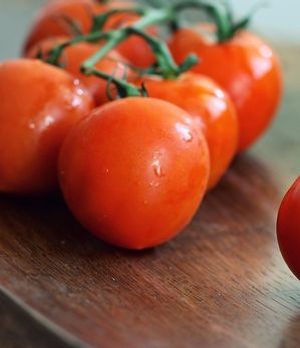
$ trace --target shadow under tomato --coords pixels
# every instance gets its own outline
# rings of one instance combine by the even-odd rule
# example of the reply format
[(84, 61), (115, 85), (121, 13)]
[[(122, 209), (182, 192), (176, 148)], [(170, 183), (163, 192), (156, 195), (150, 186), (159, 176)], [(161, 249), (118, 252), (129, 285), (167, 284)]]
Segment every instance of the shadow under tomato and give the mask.
[[(183, 233), (165, 246), (164, 253), (170, 256), (170, 249), (177, 254), (176, 264), (184, 263), (188, 267), (197, 268), (198, 275), (204, 282), (208, 274), (214, 274), (218, 276), (216, 288), (223, 292), (223, 284), (226, 284), (232, 295), (238, 293), (242, 296), (247, 293), (248, 303), (253, 295), (247, 288), (243, 289), (235, 280), (244, 279), (246, 274), (247, 281), (256, 284), (262, 283), (268, 269), (273, 269), (272, 261), (276, 245), (276, 221), (277, 209), (281, 200), (279, 186), (271, 171), (261, 162), (251, 155), (245, 155), (237, 158), (232, 167), (217, 188), (210, 192), (193, 220)], [(228, 283), (228, 277), (232, 277), (233, 281)]]
[[(130, 251), (112, 247), (101, 241), (85, 230), (72, 216), (59, 193), (49, 197), (21, 198), (4, 195), (0, 195), (0, 238), (13, 240), (20, 245), (25, 244), (27, 248), (34, 249), (37, 244), (42, 246), (46, 254), (54, 256), (61, 251), (65, 254), (77, 255), (79, 257), (98, 257), (104, 254), (109, 255), (122, 254), (129, 257), (151, 256), (158, 249), (152, 249), (145, 251)], [(279, 204), (280, 198), (278, 194), (277, 186), (270, 172), (263, 164), (253, 157), (246, 155), (238, 158), (217, 188), (208, 194), (203, 205), (197, 214), (191, 225), (187, 230), (192, 230), (193, 237), (198, 234), (199, 224), (201, 230), (209, 223), (216, 220), (225, 225), (233, 221), (236, 214), (244, 220), (255, 220), (260, 221), (266, 214), (266, 210), (270, 213)], [(182, 243), (185, 238), (180, 237), (167, 245), (179, 247), (177, 243)], [(204, 228), (203, 238), (212, 230)], [(190, 239), (191, 235), (186, 233), (186, 238)], [(167, 247), (160, 247), (162, 252)]]
[[(33, 252), (37, 245), (42, 248), (46, 254), (53, 257), (57, 254), (63, 253), (64, 255), (71, 254), (78, 257), (103, 257), (103, 255), (112, 256), (118, 253), (122, 253), (129, 256), (141, 256), (144, 254), (151, 254), (152, 250), (142, 251), (131, 251), (113, 247), (100, 240), (84, 229), (74, 218), (65, 203), (61, 194), (57, 193), (46, 197), (23, 198), (0, 194), (0, 238), (10, 240), (10, 244), (14, 242), (27, 248)], [(18, 253), (20, 257), (22, 253)]]
[[(187, 337), (192, 337), (199, 342), (200, 338), (208, 340), (213, 337), (222, 342), (232, 343), (232, 337), (242, 340), (247, 326), (248, 312), (255, 316), (256, 297), (260, 296), (266, 272), (272, 268), (270, 261), (274, 252), (274, 232), (275, 208), (279, 200), (276, 181), (267, 167), (251, 156), (243, 156), (237, 160), (217, 189), (209, 193), (195, 218), (182, 234), (162, 247), (143, 252), (130, 252), (108, 246), (95, 238), (81, 227), (70, 214), (61, 197), (54, 197), (47, 199), (22, 199), (0, 196), (0, 281), (12, 292), (27, 299), (28, 303), (58, 321), (68, 321), (68, 315), (80, 317), (80, 327), (85, 324), (93, 334), (101, 336), (101, 332), (90, 318), (103, 323), (99, 318), (111, 316), (115, 325), (123, 320), (128, 326), (141, 331), (144, 338), (152, 335), (161, 325), (157, 318), (169, 318), (163, 323), (172, 337), (177, 337), (177, 328), (181, 328)], [(67, 316), (57, 317), (60, 307), (67, 311)], [(263, 298), (266, 305), (268, 300), (266, 287)], [(223, 334), (227, 330), (233, 333), (224, 339)], [(105, 332), (110, 332), (110, 322)], [(198, 319), (203, 315), (206, 320)], [(188, 323), (198, 323), (192, 326)], [(219, 326), (223, 331), (218, 331)]]
[(255, 157), (247, 154), (238, 157), (234, 162), (232, 166), (216, 188), (208, 193), (192, 224), (221, 223), (225, 226), (227, 224), (232, 225), (232, 229), (239, 226), (243, 226), (248, 229), (256, 226), (259, 229), (264, 229), (268, 223), (274, 225), (278, 208), (282, 199), (280, 189), (280, 184), (277, 180), (276, 174), (262, 162)]

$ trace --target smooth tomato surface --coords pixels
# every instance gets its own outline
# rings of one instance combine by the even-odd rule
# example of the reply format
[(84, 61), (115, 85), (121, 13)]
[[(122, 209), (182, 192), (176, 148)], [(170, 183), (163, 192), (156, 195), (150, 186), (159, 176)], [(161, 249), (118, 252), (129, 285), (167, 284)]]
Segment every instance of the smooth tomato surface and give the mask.
[(193, 126), (186, 123), (187, 113), (174, 105), (157, 99), (136, 97), (120, 100), (107, 104), (97, 109), (87, 118), (75, 126), (65, 141), (60, 155), (59, 168), (61, 186), (67, 203), (75, 216), (87, 229), (100, 238), (114, 245), (132, 249), (143, 249), (158, 245), (168, 240), (177, 234), (189, 223), (196, 211), (206, 191), (209, 172), (209, 157), (206, 141), (202, 133)]
[(181, 29), (171, 38), (170, 47), (172, 52), (177, 62), (182, 62), (189, 53), (193, 52), (199, 56), (201, 61), (193, 70), (199, 73), (204, 74), (212, 78), (224, 88), (228, 93), (236, 106), (240, 129), (239, 150), (242, 151), (246, 149), (255, 142), (260, 135), (266, 130), (274, 116), (280, 100), (282, 92), (282, 82), (281, 71), (278, 60), (272, 49), (265, 44), (260, 38), (248, 32), (241, 32), (228, 42), (220, 44), (207, 40), (194, 30), (190, 29)]
[[(83, 42), (75, 45), (67, 47), (64, 51), (60, 61), (64, 64), (64, 69), (79, 79), (86, 87), (94, 98), (97, 105), (101, 105), (108, 101), (107, 92), (107, 82), (99, 77), (83, 75), (80, 71), (80, 67), (82, 63), (98, 51), (102, 46)], [(125, 63), (126, 60), (116, 51), (112, 50), (109, 55), (98, 62), (95, 66), (98, 69), (102, 71), (115, 76), (121, 78), (126, 74), (128, 78), (129, 71), (122, 62)], [(45, 57), (48, 52), (57, 45), (66, 41), (68, 37), (53, 37), (41, 41), (28, 52), (27, 57), (31, 58), (35, 58), (38, 52), (42, 52)]]
[(188, 73), (183, 75), (176, 80), (164, 80), (152, 77), (143, 78), (146, 89), (150, 97), (166, 100), (180, 107), (189, 113), (204, 133), (207, 140), (210, 154), (211, 166), (210, 177), (208, 187), (213, 188), (225, 173), (237, 151), (239, 133), (238, 128), (238, 121), (236, 115), (235, 109), (231, 101), (224, 91), (220, 88), (210, 79), (201, 75), (193, 73)]
[(31, 29), (24, 46), (24, 52), (26, 52), (33, 46), (42, 40), (54, 36), (70, 36), (71, 34), (70, 28), (63, 18), (67, 18), (76, 22), (80, 27), (83, 33), (88, 33), (91, 28), (92, 22), (92, 16), (107, 10), (108, 7), (96, 1), (90, 0), (53, 0), (45, 4), (38, 12), (36, 16)]
[(93, 102), (88, 92), (73, 77), (62, 70), (43, 63), (37, 60), (18, 59), (5, 62), (0, 64), (0, 94), (1, 98), (0, 111), (0, 191), (9, 193), (24, 194), (36, 194), (50, 191), (57, 188), (57, 158), (60, 147), (70, 127), (89, 112), (93, 107)]
[(295, 275), (300, 279), (300, 177), (291, 188), (286, 195), (281, 205), (278, 216), (277, 227), (277, 233), (280, 249), (285, 260), (287, 264)]

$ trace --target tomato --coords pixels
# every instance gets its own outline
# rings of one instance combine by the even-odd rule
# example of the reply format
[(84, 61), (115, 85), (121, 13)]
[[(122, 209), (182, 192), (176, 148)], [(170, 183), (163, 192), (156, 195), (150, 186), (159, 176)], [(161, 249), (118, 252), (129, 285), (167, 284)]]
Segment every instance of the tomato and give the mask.
[(282, 91), (282, 84), (281, 71), (278, 59), (270, 47), (269, 47), (259, 38), (253, 34), (245, 31), (241, 31), (228, 41), (220, 44), (207, 40), (194, 30), (190, 29), (180, 29), (171, 39), (170, 48), (177, 62), (180, 63), (189, 53), (193, 52), (199, 56), (201, 61), (198, 65), (193, 68), (193, 71), (206, 75), (212, 78), (226, 90), (232, 99), (236, 107), (239, 121), (240, 132), (239, 147), (239, 151), (245, 150), (256, 141), (259, 136), (266, 130), (274, 116), (280, 100)]
[[(117, 49), (119, 53), (123, 56), (136, 67), (145, 68), (149, 67), (155, 63), (155, 57), (150, 47), (146, 41), (139, 36), (133, 35), (119, 45)], [(156, 33), (156, 30), (153, 28), (149, 28), (151, 29), (147, 31), (151, 34)]]
[[(83, 42), (66, 48), (61, 58), (61, 61), (64, 65), (64, 69), (79, 79), (87, 88), (95, 100), (96, 105), (100, 105), (108, 101), (107, 94), (107, 82), (104, 80), (94, 76), (86, 76), (80, 72), (80, 65), (99, 50), (101, 46)], [(96, 68), (102, 71), (120, 78), (126, 75), (129, 79), (129, 71), (122, 62), (126, 61), (118, 52), (113, 50), (109, 53), (110, 54), (95, 65)], [(42, 51), (44, 58), (50, 50), (56, 46), (66, 41), (67, 37), (54, 37), (43, 40), (28, 52), (27, 57), (33, 58), (36, 57), (38, 52)]]
[(43, 63), (37, 60), (16, 59), (0, 63), (0, 94), (1, 98), (0, 109), (0, 191), (17, 194), (35, 194), (47, 192), (57, 188), (57, 158), (60, 147), (70, 127), (87, 114), (93, 107), (93, 103), (89, 94), (80, 84), (64, 71)]
[(65, 141), (61, 151), (59, 163), (60, 182), (66, 201), (76, 218), (90, 231), (103, 240), (117, 246), (132, 249), (143, 249), (158, 245), (172, 238), (190, 222), (200, 203), (206, 190), (209, 171), (209, 157), (205, 137), (192, 124), (188, 125), (186, 120), (191, 117), (183, 110), (167, 102), (150, 98), (132, 97), (108, 103), (97, 109), (87, 118), (74, 127)]
[[(110, 1), (104, 5), (92, 0), (54, 0), (43, 6), (37, 15), (33, 25), (24, 46), (24, 53), (28, 52), (30, 48), (37, 45), (42, 40), (57, 36), (71, 36), (70, 29), (63, 19), (66, 17), (78, 23), (85, 34), (91, 29), (92, 21), (92, 15), (100, 14), (105, 11), (116, 8), (126, 8), (134, 5), (134, 1)], [(148, 44), (141, 38), (137, 36), (132, 36), (122, 43), (121, 43), (117, 49), (122, 55), (137, 66), (144, 67), (148, 67), (154, 63), (155, 58)], [(128, 13), (121, 13), (115, 15), (110, 18), (105, 26), (105, 30), (115, 29), (123, 25), (129, 25), (135, 22), (139, 17), (136, 15)], [(157, 34), (157, 30), (153, 27), (149, 29), (149, 33), (153, 34)]]
[(147, 77), (142, 79), (150, 97), (162, 99), (170, 102), (182, 108), (191, 114), (196, 122), (197, 126), (201, 128), (205, 135), (207, 140), (210, 153), (211, 165), (210, 177), (208, 187), (213, 188), (218, 182), (226, 171), (237, 151), (238, 138), (239, 134), (238, 129), (238, 123), (234, 106), (226, 93), (211, 80), (203, 76), (193, 73), (187, 73), (175, 80), (163, 80), (159, 78)]
[[(142, 38), (136, 35), (132, 35), (128, 38), (117, 47), (118, 52), (134, 65), (138, 67), (145, 68), (149, 67), (155, 63), (155, 57), (149, 44)], [(110, 18), (105, 27), (106, 30), (116, 29), (122, 27), (132, 25), (140, 18), (134, 14), (123, 13), (114, 16)], [(158, 29), (154, 25), (146, 29), (147, 34), (158, 36)]]
[(286, 195), (281, 205), (278, 216), (277, 227), (277, 232), (278, 240), (281, 252), (286, 262), (294, 274), (300, 279), (300, 220), (299, 216), (300, 210), (300, 176), (291, 188)]
[(70, 35), (70, 29), (68, 25), (63, 19), (66, 18), (73, 20), (79, 25), (84, 33), (88, 33), (91, 28), (92, 22), (92, 15), (100, 14), (108, 8), (104, 5), (92, 0), (54, 0), (49, 2), (41, 8), (37, 14), (30, 32), (24, 46), (24, 52), (26, 52), (33, 46), (42, 40), (53, 36)]

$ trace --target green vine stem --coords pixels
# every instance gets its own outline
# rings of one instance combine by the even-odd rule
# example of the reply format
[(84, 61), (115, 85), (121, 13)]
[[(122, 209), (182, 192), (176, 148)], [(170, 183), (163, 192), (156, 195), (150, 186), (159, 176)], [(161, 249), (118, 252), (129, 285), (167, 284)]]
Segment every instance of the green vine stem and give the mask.
[(129, 28), (124, 28), (113, 30), (103, 33), (101, 30), (106, 22), (110, 17), (120, 13), (135, 13), (141, 16), (141, 19), (136, 22), (132, 27), (136, 30), (142, 30), (152, 25), (166, 22), (173, 23), (177, 23), (178, 16), (183, 10), (195, 8), (205, 12), (213, 19), (217, 27), (217, 36), (219, 42), (225, 42), (234, 36), (236, 32), (244, 28), (249, 24), (251, 17), (257, 8), (251, 12), (252, 13), (236, 23), (233, 22), (231, 9), (229, 5), (225, 3), (212, 3), (201, 0), (191, 0), (179, 3), (175, 5), (166, 7), (161, 9), (148, 8), (140, 7), (116, 9), (110, 10), (98, 16), (94, 17), (91, 33), (86, 35), (79, 35), (63, 44), (56, 47), (50, 52), (47, 62), (54, 65), (59, 65), (59, 59), (64, 49), (69, 46), (81, 42), (97, 42), (101, 40), (107, 41), (103, 48), (86, 62), (87, 65), (93, 65), (107, 54), (110, 50), (126, 40), (130, 32)]
[(170, 52), (168, 47), (165, 42), (155, 37), (150, 35), (144, 31), (141, 30), (134, 27), (128, 27), (129, 35), (136, 35), (142, 37), (150, 46), (157, 60), (157, 64), (158, 70), (151, 73), (156, 74), (163, 77), (165, 79), (170, 79), (177, 78), (181, 74), (186, 71), (190, 70), (194, 65), (198, 64), (199, 60), (197, 56), (193, 54), (189, 55), (186, 59), (182, 64), (178, 66), (175, 62)]
[(75, 45), (81, 42), (86, 42), (95, 43), (102, 40), (109, 40), (110, 38), (110, 32), (102, 32), (98, 31), (100, 32), (94, 32), (90, 34), (84, 35), (79, 35), (58, 45), (51, 50), (50, 51), (48, 57), (46, 60), (47, 63), (52, 65), (59, 66), (60, 64), (60, 59), (63, 52), (66, 48), (70, 46)]
[[(95, 43), (104, 40), (105, 44), (91, 57), (82, 64), (81, 68), (81, 72), (87, 75), (93, 75), (107, 80), (109, 84), (114, 83), (120, 96), (129, 96), (146, 95), (145, 91), (143, 87), (140, 89), (133, 85), (125, 81), (109, 75), (95, 68), (96, 63), (107, 55), (115, 47), (132, 35), (136, 35), (141, 37), (148, 42), (152, 48), (157, 59), (157, 64), (146, 71), (154, 74), (161, 75), (165, 78), (175, 78), (183, 72), (188, 70), (198, 62), (198, 58), (194, 55), (189, 56), (182, 65), (177, 66), (166, 44), (161, 40), (146, 33), (142, 29), (157, 23), (167, 21), (174, 17), (174, 13), (170, 8), (161, 10), (136, 7), (132, 9), (120, 9), (107, 12), (95, 18), (91, 33), (84, 35), (79, 35), (57, 46), (49, 52), (49, 55), (46, 61), (50, 64), (60, 66), (60, 58), (64, 50), (68, 47), (76, 44), (80, 42), (88, 42)], [(136, 13), (142, 16), (134, 25), (104, 32), (100, 29), (110, 17), (118, 13)]]
[(217, 37), (219, 42), (223, 42), (229, 39), (231, 28), (231, 22), (228, 16), (228, 12), (225, 6), (220, 3), (215, 3), (193, 0), (189, 1), (183, 2), (176, 5), (175, 6), (177, 13), (187, 9), (194, 8), (203, 11), (209, 15), (216, 24), (217, 32)]
[[(217, 30), (217, 34), (219, 42), (223, 42), (230, 39), (235, 33), (248, 25), (250, 20), (250, 15), (235, 24), (232, 18), (232, 12), (230, 7), (223, 3), (212, 3), (202, 0), (189, 0), (172, 6), (168, 6), (161, 9), (141, 7), (113, 9), (94, 17), (92, 28), (90, 33), (86, 35), (78, 35), (71, 39), (57, 46), (49, 52), (47, 62), (54, 65), (59, 65), (60, 58), (64, 50), (69, 46), (82, 42), (96, 43), (100, 41), (104, 41), (103, 46), (92, 56), (84, 62), (81, 67), (82, 74), (90, 75), (94, 75), (107, 80), (109, 84), (114, 83), (117, 87), (120, 96), (128, 96), (145, 95), (144, 88), (139, 89), (127, 82), (106, 74), (96, 69), (94, 66), (112, 50), (132, 35), (136, 35), (141, 37), (150, 45), (157, 60), (155, 65), (143, 71), (162, 76), (166, 79), (176, 78), (182, 73), (188, 70), (193, 66), (198, 63), (198, 58), (194, 55), (190, 55), (179, 67), (175, 62), (165, 42), (145, 32), (144, 29), (152, 25), (156, 25), (162, 23), (176, 23), (179, 15), (183, 10), (193, 8), (203, 11), (209, 15), (216, 24)], [(142, 17), (130, 26), (126, 26), (106, 32), (102, 30), (109, 18), (119, 13), (134, 13)]]
[(107, 87), (107, 94), (110, 100), (115, 99), (111, 96), (110, 89), (109, 89), (112, 82), (115, 86), (116, 86), (119, 97), (123, 98), (130, 97), (143, 96), (147, 96), (147, 92), (143, 85), (141, 88), (139, 88), (132, 84), (122, 79), (120, 79), (112, 75), (108, 74), (93, 67), (88, 68), (84, 67), (81, 67), (81, 72), (88, 76), (89, 76), (93, 75), (101, 78), (107, 81), (108, 82)]
[[(128, 27), (124, 27), (119, 29), (113, 30), (108, 32), (109, 38), (104, 46), (94, 55), (84, 63), (84, 67), (89, 67), (93, 66), (100, 60), (109, 52), (114, 48), (127, 39), (131, 34), (131, 29)], [(165, 9), (161, 10), (153, 9), (143, 9), (143, 17), (130, 27), (137, 30), (142, 30), (147, 27), (155, 24), (169, 20), (173, 15), (171, 12)], [(136, 7), (136, 13), (140, 13), (141, 9)], [(124, 11), (128, 11), (125, 8)], [(123, 10), (119, 10), (119, 14), (120, 12)], [(111, 14), (111, 11), (108, 12)], [(107, 14), (103, 14), (104, 16)]]
[[(194, 55), (189, 55), (182, 65), (177, 66), (166, 44), (161, 40), (144, 32), (143, 29), (151, 25), (171, 20), (174, 18), (174, 7), (168, 7), (170, 8), (160, 10), (154, 9), (135, 9), (136, 13), (144, 13), (143, 17), (131, 26), (122, 28), (108, 32), (109, 38), (106, 43), (102, 48), (86, 61), (82, 64), (83, 70), (93, 67), (100, 60), (106, 56), (111, 50), (127, 39), (132, 35), (136, 35), (142, 37), (150, 45), (157, 60), (158, 69), (156, 71), (152, 69), (152, 72), (156, 74), (161, 75), (166, 79), (170, 79), (178, 77), (183, 72), (188, 70), (193, 66), (198, 63), (198, 58)], [(113, 15), (111, 11), (103, 15), (105, 17)], [(122, 9), (117, 12), (120, 13)]]
[(204, 0), (190, 0), (185, 2), (180, 3), (174, 6), (176, 13), (187, 9), (194, 8), (205, 12), (213, 21), (216, 25), (217, 31), (217, 38), (219, 43), (222, 43), (228, 41), (234, 37), (238, 31), (242, 30), (248, 27), (251, 20), (256, 11), (262, 7), (265, 6), (265, 2), (260, 3), (246, 16), (240, 20), (235, 22), (233, 18), (233, 14), (232, 9), (230, 5), (227, 0), (217, 3), (208, 2)]
[(81, 26), (74, 20), (67, 16), (62, 16), (61, 18), (62, 22), (68, 26), (69, 31), (72, 36), (75, 36), (82, 35)]

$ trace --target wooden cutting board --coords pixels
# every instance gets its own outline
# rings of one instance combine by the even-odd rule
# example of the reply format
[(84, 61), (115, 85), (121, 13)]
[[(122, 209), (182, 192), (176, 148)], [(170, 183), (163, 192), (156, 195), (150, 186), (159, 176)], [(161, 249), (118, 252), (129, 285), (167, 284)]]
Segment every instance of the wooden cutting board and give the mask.
[(107, 246), (84, 231), (71, 216), (60, 197), (30, 200), (0, 196), (0, 347), (84, 347), (89, 346), (109, 348), (134, 347), (222, 347), (279, 347), (300, 348), (300, 284), (287, 269), (279, 253), (275, 237), (275, 221), (279, 204), (285, 191), (300, 172), (300, 47), (287, 47), (279, 46), (286, 80), (286, 91), (280, 115), (269, 134), (249, 153), (238, 158), (218, 188), (209, 194), (191, 225), (176, 239), (162, 247), (145, 252), (127, 252)]

